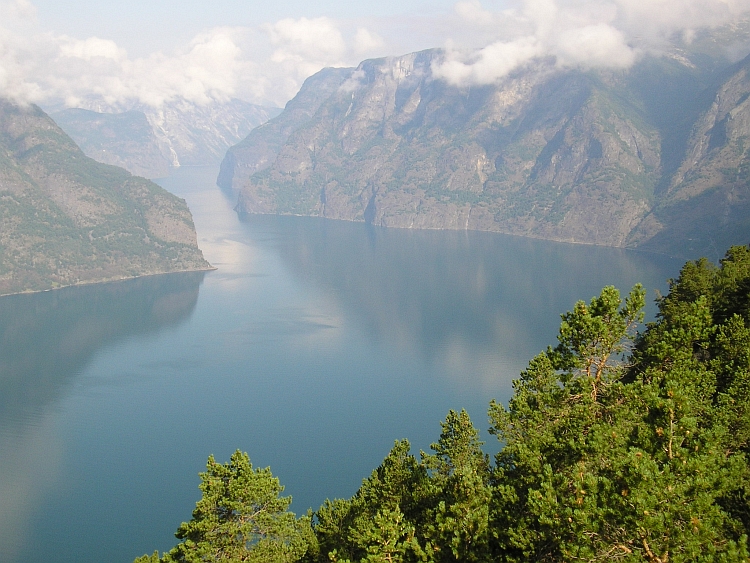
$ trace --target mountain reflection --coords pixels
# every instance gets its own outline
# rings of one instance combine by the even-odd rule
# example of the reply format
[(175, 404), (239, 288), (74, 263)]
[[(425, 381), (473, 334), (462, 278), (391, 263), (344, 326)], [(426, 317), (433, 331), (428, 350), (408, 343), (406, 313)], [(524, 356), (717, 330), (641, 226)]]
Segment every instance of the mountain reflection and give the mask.
[(63, 442), (59, 436), (52, 405), (61, 399), (67, 387), (99, 350), (127, 337), (152, 333), (185, 321), (194, 309), (204, 272), (157, 276), (115, 283), (94, 285), (37, 294), (12, 296), (0, 298), (0, 500), (0, 551), (12, 561), (25, 540), (27, 522), (44, 493), (60, 477), (58, 467), (62, 456)]
[(150, 333), (186, 320), (194, 309), (204, 272), (146, 277), (117, 283), (100, 284), (29, 295), (8, 296), (0, 299), (0, 433), (10, 425), (21, 424), (48, 403), (57, 399), (64, 387), (102, 347), (127, 337)]
[[(381, 228), (343, 222), (286, 218), (243, 217), (246, 222), (280, 221), (285, 235), (278, 244), (280, 254), (295, 275), (317, 286), (374, 337), (394, 348), (408, 348), (433, 362), (460, 369), (460, 364), (491, 356), (515, 370), (509, 376), (515, 378), (531, 357), (555, 341), (560, 313), (569, 310), (578, 299), (588, 300), (605, 285), (614, 285), (626, 292), (637, 282), (643, 283), (653, 299), (655, 289), (665, 290), (667, 277), (677, 275), (678, 263), (661, 257), (607, 248), (565, 244), (487, 233), (459, 231), (413, 231)], [(487, 367), (497, 375), (497, 360)]]

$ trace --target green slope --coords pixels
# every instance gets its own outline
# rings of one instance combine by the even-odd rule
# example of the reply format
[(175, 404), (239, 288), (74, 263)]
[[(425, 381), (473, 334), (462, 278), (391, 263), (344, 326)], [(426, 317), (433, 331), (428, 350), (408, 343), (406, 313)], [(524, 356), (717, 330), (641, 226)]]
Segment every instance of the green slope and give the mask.
[(148, 180), (132, 176), (123, 169), (99, 163), (85, 156), (70, 138), (43, 112), (35, 106), (23, 107), (3, 100), (0, 104), (0, 294), (49, 289), (55, 287), (160, 273), (206, 269), (210, 267), (198, 249), (191, 215), (185, 203)]

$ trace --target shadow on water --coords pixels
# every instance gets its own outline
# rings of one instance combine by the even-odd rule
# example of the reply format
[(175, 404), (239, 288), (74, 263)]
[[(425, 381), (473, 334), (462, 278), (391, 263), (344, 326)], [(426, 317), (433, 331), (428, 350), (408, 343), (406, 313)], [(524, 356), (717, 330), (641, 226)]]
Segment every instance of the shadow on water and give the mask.
[(37, 294), (11, 296), (0, 299), (0, 432), (9, 425), (20, 424), (42, 410), (46, 404), (55, 401), (72, 378), (80, 372), (97, 351), (108, 345), (131, 336), (152, 333), (187, 320), (195, 306), (205, 272), (194, 272), (147, 277), (121, 282), (69, 288)]
[(151, 334), (186, 321), (194, 309), (205, 272), (162, 275), (120, 282), (65, 289), (44, 293), (3, 297), (0, 301), (0, 500), (0, 550), (6, 560), (13, 561), (26, 540), (27, 524), (44, 494), (62, 477), (58, 474), (65, 447), (55, 420), (55, 407), (66, 395), (75, 379), (100, 350), (130, 337)]

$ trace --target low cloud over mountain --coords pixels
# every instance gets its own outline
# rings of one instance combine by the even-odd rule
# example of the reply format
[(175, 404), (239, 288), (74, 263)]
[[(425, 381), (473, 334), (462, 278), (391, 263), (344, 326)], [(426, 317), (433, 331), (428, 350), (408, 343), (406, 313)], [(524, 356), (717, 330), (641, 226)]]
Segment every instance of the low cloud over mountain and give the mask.
[(72, 37), (42, 30), (36, 18), (36, 9), (29, 0), (0, 0), (0, 95), (18, 100), (75, 107), (94, 96), (113, 109), (127, 110), (141, 103), (155, 107), (180, 98), (199, 104), (236, 98), (255, 103), (282, 105), (296, 93), (304, 79), (325, 66), (355, 66), (361, 59), (436, 47), (446, 47), (446, 57), (431, 68), (434, 75), (453, 84), (489, 84), (539, 57), (554, 57), (559, 67), (620, 68), (630, 67), (642, 54), (659, 50), (665, 42), (679, 36), (688, 43), (700, 27), (730, 24), (750, 8), (750, 0), (661, 0), (655, 3), (638, 0), (524, 0), (503, 3), (462, 0), (450, 12), (355, 19), (309, 18), (289, 18), (252, 27), (215, 27), (201, 32), (185, 45), (135, 58), (111, 39), (100, 37)]
[(514, 70), (540, 57), (554, 57), (559, 67), (604, 68), (629, 68), (644, 53), (659, 51), (669, 42), (679, 39), (687, 43), (692, 41), (696, 29), (730, 24), (750, 8), (750, 2), (743, 0), (662, 0), (654, 3), (635, 0), (524, 0), (511, 9), (501, 12), (492, 12), (484, 9), (478, 0), (463, 0), (455, 5), (456, 15), (471, 27), (499, 30), (495, 39), (481, 49), (469, 50), (456, 49), (449, 43), (446, 59), (432, 67), (433, 75), (455, 85), (473, 85), (490, 84), (504, 77)]

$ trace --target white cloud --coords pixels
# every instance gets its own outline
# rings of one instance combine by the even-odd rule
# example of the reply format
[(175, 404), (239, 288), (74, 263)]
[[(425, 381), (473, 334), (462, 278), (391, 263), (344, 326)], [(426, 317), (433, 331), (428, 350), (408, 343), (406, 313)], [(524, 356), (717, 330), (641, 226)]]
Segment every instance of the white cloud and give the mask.
[(2, 0), (0, 3), (0, 18), (5, 21), (12, 19), (34, 19), (36, 15), (36, 9), (29, 0)]
[(354, 49), (355, 53), (360, 54), (369, 55), (385, 47), (385, 42), (383, 38), (377, 34), (372, 32), (365, 28), (359, 26), (354, 37)]
[(125, 50), (119, 48), (114, 41), (101, 39), (96, 37), (92, 37), (82, 41), (72, 38), (60, 37), (60, 53), (62, 57), (79, 58), (88, 61), (98, 57), (116, 60), (124, 60), (127, 56)]
[(543, 54), (542, 45), (533, 37), (526, 37), (510, 42), (496, 42), (467, 57), (458, 52), (448, 51), (443, 62), (433, 65), (432, 71), (434, 77), (444, 79), (451, 84), (486, 84), (491, 83), (505, 76), (518, 67)]
[(363, 84), (363, 82), (366, 77), (364, 70), (358, 69), (345, 81), (342, 84), (339, 88), (339, 91), (348, 93), (353, 92), (359, 89)]
[(670, 37), (690, 38), (700, 26), (728, 24), (750, 8), (750, 0), (505, 0), (503, 9), (491, 9), (490, 0), (460, 0), (450, 12), (349, 20), (326, 18), (289, 18), (254, 27), (220, 27), (206, 30), (181, 48), (133, 58), (119, 44), (102, 37), (79, 38), (40, 32), (30, 0), (0, 0), (0, 96), (43, 103), (61, 100), (68, 105), (90, 105), (92, 97), (109, 109), (124, 109), (137, 104), (158, 105), (179, 97), (198, 103), (237, 97), (253, 102), (283, 104), (297, 92), (304, 79), (326, 66), (356, 66), (362, 59), (403, 53), (442, 45), (447, 47), (444, 60), (433, 67), (434, 76), (456, 84), (485, 84), (495, 81), (540, 56), (554, 57), (559, 66), (627, 68), (643, 51), (660, 47)]
[(322, 64), (339, 63), (343, 58), (347, 49), (343, 36), (332, 20), (323, 17), (310, 19), (304, 17), (296, 20), (292, 19), (281, 20), (272, 25), (265, 26), (272, 44), (275, 48), (271, 60), (275, 63), (284, 63), (291, 62), (306, 68), (317, 67)]
[(48, 50), (55, 53), (47, 62), (36, 61), (38, 67), (27, 74), (27, 80), (34, 80), (45, 94), (43, 101), (62, 98), (68, 106), (88, 105), (92, 97), (112, 109), (124, 109), (135, 104), (145, 104), (157, 107), (167, 100), (182, 98), (202, 105), (213, 99), (224, 100), (237, 94), (238, 79), (245, 69), (241, 51), (235, 42), (233, 29), (215, 29), (200, 35), (183, 49), (169, 56), (159, 52), (144, 58), (130, 59), (125, 51), (111, 41), (94, 38), (79, 40), (63, 37), (47, 37)]
[(309, 19), (304, 17), (299, 19), (283, 19), (267, 27), (272, 45), (277, 47), (277, 53), (293, 56), (299, 56), (311, 53), (315, 56), (340, 56), (344, 52), (346, 47), (342, 36), (334, 21), (324, 17)]
[(660, 36), (670, 35), (681, 30), (697, 27), (714, 26), (729, 23), (740, 14), (750, 9), (750, 2), (746, 0), (650, 0), (646, 2), (639, 0), (617, 0), (613, 2), (617, 7), (623, 26), (633, 33), (655, 36)]
[[(157, 107), (167, 101), (182, 98), (200, 104), (236, 97), (253, 102), (283, 104), (294, 95), (307, 77), (327, 66), (355, 66), (364, 57), (372, 55), (384, 46), (383, 38), (361, 25), (344, 25), (328, 18), (287, 19), (257, 27), (214, 28), (199, 34), (187, 45), (171, 53), (155, 52), (145, 57), (133, 58), (113, 41), (96, 37), (81, 39), (35, 31), (18, 33), (14, 24), (20, 16), (13, 20), (0, 20), (0, 95), (21, 101), (89, 107), (102, 110), (123, 110), (141, 103)], [(0, 3), (0, 8), (19, 11), (25, 0)]]
[(463, 20), (472, 24), (483, 25), (491, 25), (495, 22), (496, 16), (494, 13), (483, 8), (479, 0), (464, 0), (455, 4), (454, 9), (457, 15)]
[(455, 5), (455, 11), (461, 21), (479, 33), (486, 33), (490, 24), (497, 27), (498, 33), (485, 47), (458, 54), (455, 49), (447, 49), (445, 60), (433, 67), (433, 75), (454, 84), (487, 84), (498, 80), (537, 57), (553, 56), (559, 66), (626, 68), (634, 63), (642, 51), (658, 48), (674, 37), (691, 38), (696, 28), (717, 26), (732, 23), (741, 14), (750, 11), (750, 0), (520, 0), (515, 9), (493, 12), (484, 8), (478, 0), (462, 0)]
[(557, 56), (558, 65), (567, 66), (625, 68), (630, 67), (636, 60), (636, 50), (628, 45), (624, 34), (610, 25), (601, 23), (562, 31), (557, 38), (553, 53)]

